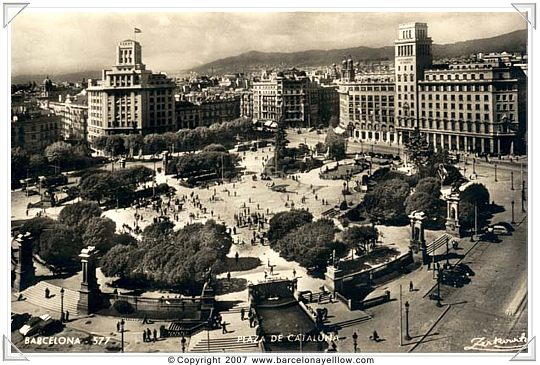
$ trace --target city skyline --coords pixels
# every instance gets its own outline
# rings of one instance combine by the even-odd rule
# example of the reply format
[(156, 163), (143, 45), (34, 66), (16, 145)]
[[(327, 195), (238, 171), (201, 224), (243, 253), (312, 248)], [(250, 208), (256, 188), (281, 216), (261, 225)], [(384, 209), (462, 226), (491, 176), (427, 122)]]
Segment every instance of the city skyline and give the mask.
[[(143, 61), (156, 71), (174, 72), (190, 69), (215, 60), (251, 51), (293, 52), (314, 49), (336, 49), (360, 46), (376, 48), (393, 45), (397, 24), (411, 21), (428, 22), (431, 36), (437, 44), (445, 44), (474, 39), (487, 38), (525, 28), (525, 21), (516, 13), (299, 13), (154, 13), (150, 14), (128, 13), (120, 17), (115, 14), (80, 13), (76, 14), (41, 14), (28, 12), (22, 14), (13, 22), (12, 43), (12, 76), (97, 70), (111, 66), (114, 60), (109, 54), (118, 41), (133, 38), (133, 27), (140, 28), (143, 32), (136, 37), (142, 44), (145, 55)], [(159, 25), (160, 32), (156, 31), (155, 22)]]

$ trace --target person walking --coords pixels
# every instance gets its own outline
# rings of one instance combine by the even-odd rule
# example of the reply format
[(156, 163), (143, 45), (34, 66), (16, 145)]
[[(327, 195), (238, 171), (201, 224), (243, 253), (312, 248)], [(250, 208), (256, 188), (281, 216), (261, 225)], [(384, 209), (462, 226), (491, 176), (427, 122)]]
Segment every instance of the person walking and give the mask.
[(243, 308), (242, 307), (240, 312), (241, 318), (242, 322), (245, 318), (245, 309)]
[(153, 332), (153, 340), (154, 342), (157, 341), (157, 331), (154, 327)]
[(224, 320), (221, 324), (222, 324), (222, 334), (226, 334), (228, 333), (227, 326), (226, 328), (227, 324)]
[(143, 330), (143, 342), (147, 342), (147, 337), (146, 332), (147, 331)]
[(117, 332), (120, 332), (120, 322), (117, 322), (116, 327), (117, 325)]
[(410, 281), (409, 286), (409, 292), (415, 291), (414, 290), (414, 286), (412, 281)]

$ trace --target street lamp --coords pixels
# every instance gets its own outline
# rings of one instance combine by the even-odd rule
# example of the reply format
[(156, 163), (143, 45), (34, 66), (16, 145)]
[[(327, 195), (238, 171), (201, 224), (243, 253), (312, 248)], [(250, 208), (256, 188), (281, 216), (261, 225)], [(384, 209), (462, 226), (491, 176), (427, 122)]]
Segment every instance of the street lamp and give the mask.
[(61, 314), (60, 318), (62, 323), (64, 322), (64, 308), (63, 304), (64, 298), (64, 293), (65, 291), (63, 287), (60, 289), (61, 301), (61, 305), (60, 309)]
[(184, 333), (182, 331), (181, 345), (181, 349), (183, 354), (185, 352), (186, 338), (184, 337)]
[(405, 338), (408, 342), (409, 341), (412, 339), (409, 333), (409, 309), (410, 305), (408, 301), (406, 301), (404, 305), (405, 305), (405, 319), (406, 331)]
[(121, 351), (123, 354), (124, 350), (124, 328), (125, 322), (123, 318), (122, 318), (120, 322), (121, 340)]
[(497, 182), (498, 182), (497, 175), (497, 164), (494, 164), (494, 181)]
[(352, 336), (353, 342), (353, 349), (355, 354), (357, 351), (358, 344), (357, 339), (358, 341), (358, 336), (356, 332), (354, 332)]
[(476, 175), (475, 165), (476, 163), (476, 157), (473, 157), (473, 174)]
[(442, 277), (442, 273), (440, 267), (438, 267), (437, 270), (437, 307), (442, 307), (440, 293), (440, 286)]
[(513, 177), (514, 179), (513, 175), (513, 171), (511, 171), (511, 190), (514, 190), (514, 182)]
[(511, 223), (514, 224), (516, 224), (515, 219), (515, 201), (513, 200), (511, 201), (512, 213), (512, 219)]

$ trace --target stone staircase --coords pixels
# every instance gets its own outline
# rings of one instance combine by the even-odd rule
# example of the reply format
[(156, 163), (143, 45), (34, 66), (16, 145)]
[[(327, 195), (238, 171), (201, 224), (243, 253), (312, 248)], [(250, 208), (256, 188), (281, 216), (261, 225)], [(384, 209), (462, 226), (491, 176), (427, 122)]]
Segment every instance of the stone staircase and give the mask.
[[(206, 338), (199, 339), (195, 345), (188, 350), (188, 352), (198, 353), (202, 353), (233, 352), (233, 353), (240, 352), (249, 352), (253, 353), (260, 352), (259, 346), (254, 337), (250, 340), (249, 338), (243, 339), (233, 335), (233, 334), (228, 335), (226, 334), (219, 338), (211, 338), (209, 343)], [(206, 336), (206, 331), (204, 331), (200, 334)], [(221, 334), (220, 329), (218, 334)], [(192, 343), (194, 338), (191, 339)]]
[[(60, 313), (61, 301), (60, 287), (43, 281), (42, 281), (22, 292), (23, 297), (30, 303), (48, 310)], [(70, 311), (70, 317), (77, 315), (77, 305), (79, 298), (79, 292), (69, 289), (64, 288), (64, 301), (63, 299), (64, 311)], [(50, 292), (49, 298), (45, 298), (45, 289), (48, 288)]]
[(223, 334), (221, 329), (217, 329), (209, 331), (203, 330), (191, 337), (188, 349), (188, 352), (203, 353), (214, 352), (261, 352), (256, 341), (255, 328), (250, 328), (248, 320), (241, 321), (239, 313), (242, 307), (238, 306), (231, 309), (231, 311), (221, 312), (222, 318), (227, 324), (227, 329), (230, 333)]
[(366, 321), (370, 320), (372, 317), (368, 315), (360, 317), (357, 318), (344, 321), (331, 323), (331, 326), (336, 327), (342, 328), (351, 327)]

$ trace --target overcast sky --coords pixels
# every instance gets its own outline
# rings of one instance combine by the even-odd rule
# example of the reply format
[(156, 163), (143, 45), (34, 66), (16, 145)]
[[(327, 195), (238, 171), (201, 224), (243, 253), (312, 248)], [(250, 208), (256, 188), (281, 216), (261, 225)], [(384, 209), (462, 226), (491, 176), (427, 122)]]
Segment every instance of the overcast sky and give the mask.
[(143, 45), (143, 61), (151, 70), (172, 72), (189, 68), (221, 58), (232, 56), (251, 50), (288, 52), (311, 49), (327, 49), (363, 46), (378, 47), (392, 45), (397, 33), (397, 24), (412, 21), (427, 22), (433, 42), (440, 44), (493, 36), (526, 28), (526, 23), (517, 12), (504, 13), (292, 13), (86, 13), (40, 14), (24, 12), (12, 21), (12, 74), (51, 74), (87, 70), (99, 70), (110, 67), (114, 62), (116, 45), (119, 41), (133, 37), (133, 27), (139, 27), (143, 32), (136, 37)]

